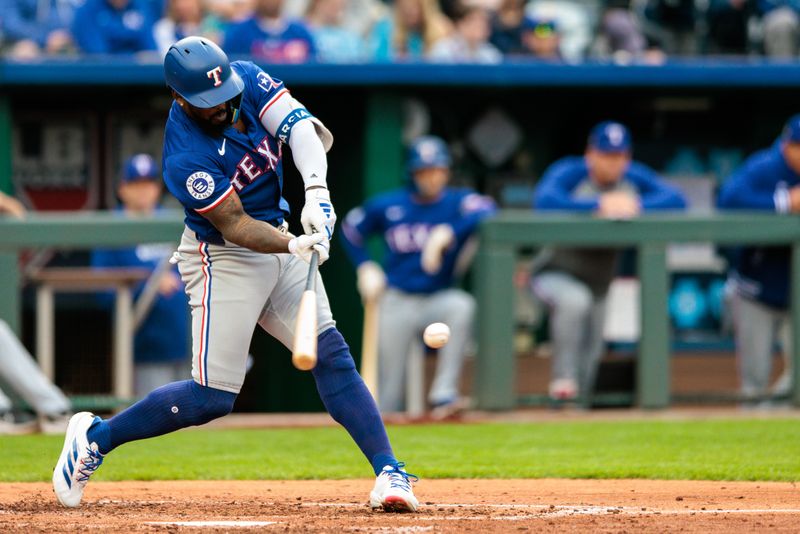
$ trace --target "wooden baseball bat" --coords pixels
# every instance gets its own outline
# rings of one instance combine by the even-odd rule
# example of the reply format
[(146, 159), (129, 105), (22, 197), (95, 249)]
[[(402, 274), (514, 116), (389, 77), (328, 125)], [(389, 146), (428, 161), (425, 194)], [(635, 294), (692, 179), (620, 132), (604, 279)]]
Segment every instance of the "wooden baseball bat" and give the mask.
[(310, 370), (314, 368), (317, 362), (317, 308), (315, 284), (318, 268), (319, 256), (318, 252), (314, 251), (311, 258), (305, 289), (302, 295), (296, 319), (293, 344), (292, 361), (295, 367), (301, 370)]
[(379, 302), (377, 298), (373, 298), (364, 301), (364, 317), (362, 341), (361, 368), (361, 375), (367, 387), (375, 400), (377, 401), (378, 397), (378, 346), (379, 324)]

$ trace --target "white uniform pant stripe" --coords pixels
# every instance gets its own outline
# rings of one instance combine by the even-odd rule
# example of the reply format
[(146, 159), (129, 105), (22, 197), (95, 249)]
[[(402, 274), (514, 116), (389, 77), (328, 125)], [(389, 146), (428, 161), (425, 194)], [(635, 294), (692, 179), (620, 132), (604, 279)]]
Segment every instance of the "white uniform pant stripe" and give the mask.
[(199, 248), (204, 279), (202, 303), (202, 314), (200, 336), (200, 347), (197, 357), (197, 363), (199, 375), (199, 383), (202, 385), (208, 385), (207, 366), (207, 362), (209, 347), (209, 338), (211, 315), (211, 291), (212, 287), (211, 260), (208, 251), (208, 244), (200, 243)]

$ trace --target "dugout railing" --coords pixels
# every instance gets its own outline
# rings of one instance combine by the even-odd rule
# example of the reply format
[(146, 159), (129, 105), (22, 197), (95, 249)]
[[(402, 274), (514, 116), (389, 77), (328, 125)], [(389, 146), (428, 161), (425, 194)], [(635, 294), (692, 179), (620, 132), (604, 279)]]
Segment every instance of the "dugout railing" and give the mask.
[[(631, 247), (637, 250), (637, 268), (641, 291), (641, 337), (639, 341), (636, 384), (636, 402), (642, 408), (666, 408), (670, 403), (670, 327), (668, 315), (668, 278), (666, 248), (669, 243), (710, 242), (718, 244), (789, 244), (792, 251), (791, 278), (800, 281), (800, 218), (752, 213), (699, 215), (685, 214), (668, 214), (650, 215), (631, 220), (606, 220), (580, 215), (536, 215), (531, 212), (506, 211), (483, 225), (474, 279), (478, 301), (477, 328), (479, 349), (476, 364), (475, 392), (479, 408), (493, 410), (511, 409), (517, 405), (517, 394), (515, 390), (514, 317), (515, 290), (513, 280), (516, 260), (520, 248), (550, 245)], [(793, 343), (794, 388), (791, 397), (794, 406), (800, 406), (800, 343)], [(800, 284), (791, 284), (792, 332), (800, 332)]]
[[(473, 278), (478, 300), (477, 332), (478, 342), (474, 391), (480, 408), (494, 410), (512, 409), (518, 404), (514, 385), (515, 359), (513, 342), (515, 289), (512, 282), (518, 251), (522, 248), (550, 245), (634, 247), (638, 252), (637, 268), (641, 286), (641, 339), (639, 343), (636, 388), (638, 405), (643, 408), (664, 408), (670, 404), (669, 344), (667, 244), (677, 242), (711, 242), (721, 244), (789, 244), (792, 250), (792, 279), (800, 279), (800, 218), (747, 213), (706, 215), (676, 214), (651, 215), (632, 220), (620, 221), (573, 215), (536, 215), (530, 212), (504, 211), (496, 218), (485, 223), (481, 229), (481, 241)], [(179, 235), (182, 227), (182, 213), (166, 212), (150, 219), (130, 219), (108, 212), (86, 212), (78, 214), (31, 214), (24, 220), (0, 218), (0, 291), (0, 317), (19, 332), (21, 319), (19, 254), (21, 250), (47, 247), (66, 248), (83, 248), (163, 241), (165, 236)], [(800, 332), (800, 284), (792, 284), (792, 331)], [(796, 343), (793, 350), (794, 384), (800, 383), (800, 344)], [(800, 406), (800, 388), (795, 387), (792, 394), (793, 405)]]

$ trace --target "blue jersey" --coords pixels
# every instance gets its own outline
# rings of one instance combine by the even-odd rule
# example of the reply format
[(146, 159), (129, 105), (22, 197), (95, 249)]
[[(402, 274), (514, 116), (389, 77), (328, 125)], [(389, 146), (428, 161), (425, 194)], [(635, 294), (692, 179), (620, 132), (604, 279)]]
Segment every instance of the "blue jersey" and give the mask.
[[(188, 338), (189, 315), (186, 295), (179, 289), (169, 295), (158, 295), (153, 302), (152, 308), (135, 334), (134, 343), (134, 358), (137, 363), (150, 362), (166, 362), (186, 359), (189, 355)], [(153, 270), (163, 258), (170, 255), (174, 249), (174, 244), (143, 244), (135, 247), (112, 249), (100, 249), (92, 251), (91, 262), (92, 266), (98, 268), (132, 267)], [(144, 286), (143, 281), (134, 288), (134, 298), (138, 298)], [(173, 269), (176, 275), (178, 269)]]
[(223, 47), (230, 56), (246, 55), (267, 63), (303, 63), (316, 59), (316, 47), (311, 32), (301, 21), (283, 21), (275, 27), (267, 27), (261, 24), (255, 16), (236, 24), (230, 26), (224, 34)]
[[(267, 131), (260, 120), (271, 104), (288, 92), (282, 82), (271, 77), (251, 62), (235, 61), (230, 66), (242, 79), (244, 84), (240, 113), (248, 129), (245, 134), (230, 125), (217, 137), (208, 134), (174, 102), (171, 108), (165, 131), (163, 158), (164, 179), (168, 190), (184, 205), (186, 225), (195, 232), (198, 240), (214, 244), (224, 244), (221, 233), (202, 214), (212, 210), (234, 191), (239, 195), (245, 212), (253, 218), (278, 226), (289, 213), (289, 205), (282, 196), (282, 142)], [(300, 113), (304, 119), (311, 116), (304, 110), (296, 110), (291, 114)]]
[[(776, 142), (772, 147), (755, 153), (746, 160), (728, 179), (721, 188), (717, 203), (719, 208), (726, 209), (753, 210), (784, 213), (789, 211), (788, 189), (800, 184), (800, 176), (787, 165), (780, 149), (780, 142)], [(737, 280), (737, 291), (741, 294), (770, 306), (783, 309), (788, 307), (790, 276), (789, 268), (790, 252), (789, 247), (744, 247), (739, 250), (733, 262), (735, 268), (734, 276)]]
[[(481, 220), (495, 212), (495, 206), (492, 200), (471, 190), (446, 188), (438, 200), (428, 203), (420, 203), (409, 189), (390, 192), (377, 196), (364, 205), (349, 212), (342, 226), (343, 242), (352, 261), (358, 266), (369, 259), (365, 246), (365, 240), (369, 235), (378, 234), (382, 236), (386, 246), (386, 253), (383, 264), (389, 286), (411, 293), (430, 293), (450, 287), (453, 283), (456, 258), (463, 245), (476, 228)], [(441, 270), (433, 275), (425, 273), (421, 266), (421, 254), (431, 229), (438, 224), (448, 224), (453, 228), (456, 242), (445, 254)]]
[[(604, 190), (600, 190), (589, 177), (589, 173), (585, 158), (574, 156), (564, 158), (552, 164), (546, 171), (536, 189), (534, 200), (534, 208), (541, 210), (587, 211), (598, 210), (600, 197)], [(672, 209), (684, 209), (686, 204), (681, 192), (675, 187), (664, 182), (655, 171), (643, 164), (631, 161), (621, 180), (610, 189), (627, 191), (638, 196), (643, 210)]]
[(107, 0), (88, 0), (76, 11), (72, 27), (72, 33), (79, 48), (85, 53), (102, 54), (130, 54), (142, 51), (156, 50), (152, 29), (154, 23), (151, 8), (146, 0), (132, 0), (123, 8), (118, 10), (111, 6)]

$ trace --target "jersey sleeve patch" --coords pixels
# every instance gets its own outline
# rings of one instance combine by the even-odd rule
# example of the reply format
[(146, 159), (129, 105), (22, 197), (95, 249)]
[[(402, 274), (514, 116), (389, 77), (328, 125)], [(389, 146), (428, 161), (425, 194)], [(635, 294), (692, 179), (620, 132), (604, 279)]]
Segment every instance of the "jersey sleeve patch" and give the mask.
[(187, 190), (192, 197), (198, 200), (204, 200), (210, 197), (214, 192), (215, 186), (214, 181), (210, 174), (202, 171), (198, 171), (189, 176), (186, 181), (186, 186)]

